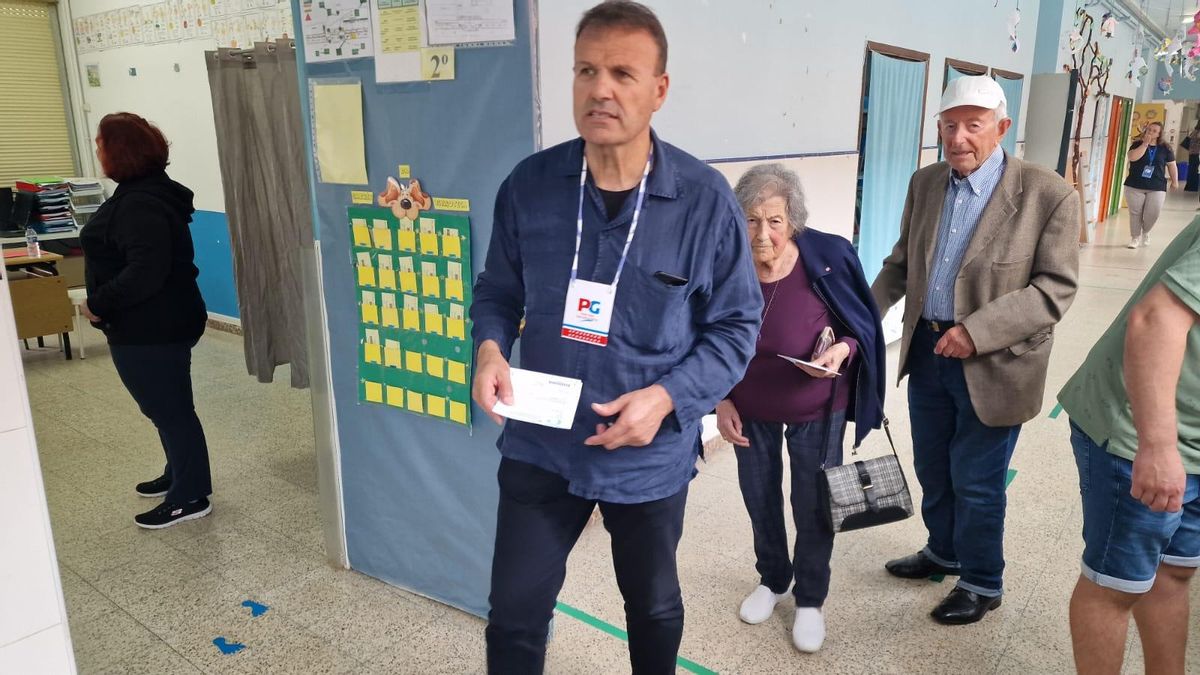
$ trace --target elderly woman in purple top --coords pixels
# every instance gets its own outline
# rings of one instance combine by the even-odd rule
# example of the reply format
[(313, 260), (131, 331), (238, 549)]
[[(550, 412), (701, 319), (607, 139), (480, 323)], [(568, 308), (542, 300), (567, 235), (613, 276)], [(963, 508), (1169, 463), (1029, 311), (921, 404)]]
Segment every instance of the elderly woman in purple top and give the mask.
[[(764, 314), (755, 354), (743, 379), (716, 409), (721, 435), (735, 446), (741, 491), (751, 520), (760, 584), (741, 604), (740, 617), (754, 625), (770, 619), (776, 605), (790, 595), (796, 600), (792, 643), (803, 652), (816, 652), (825, 640), (824, 604), (829, 587), (833, 532), (824, 515), (822, 467), (840, 465), (847, 419), (856, 421), (856, 445), (882, 418), (882, 373), (884, 349), (879, 314), (853, 247), (844, 238), (807, 229), (804, 195), (796, 174), (777, 163), (753, 167), (739, 181), (734, 191), (745, 213), (754, 259), (764, 299)], [(797, 532), (794, 551), (789, 551), (783, 508), (783, 448), (785, 441), (791, 465), (791, 503)], [(818, 340), (828, 326), (836, 339), (822, 353), (815, 353)], [(822, 368), (794, 365), (780, 355), (811, 362)]]

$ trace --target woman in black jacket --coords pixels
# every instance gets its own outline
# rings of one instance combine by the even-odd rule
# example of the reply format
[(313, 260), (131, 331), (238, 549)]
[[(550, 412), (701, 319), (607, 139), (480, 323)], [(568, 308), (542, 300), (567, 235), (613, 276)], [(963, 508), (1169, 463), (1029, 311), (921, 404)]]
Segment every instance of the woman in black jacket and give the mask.
[(164, 498), (163, 504), (134, 518), (138, 527), (160, 529), (210, 514), (211, 475), (204, 432), (194, 409), (190, 371), (191, 352), (206, 328), (207, 312), (196, 281), (198, 274), (189, 227), (193, 210), (192, 191), (167, 177), (168, 145), (161, 131), (136, 114), (115, 112), (102, 118), (96, 139), (97, 155), (105, 174), (120, 185), (81, 231), (80, 238), (85, 258), (87, 299), (81, 310), (94, 325), (105, 333), (116, 370), (130, 394), (157, 429), (168, 461), (162, 476), (135, 486), (139, 496)]

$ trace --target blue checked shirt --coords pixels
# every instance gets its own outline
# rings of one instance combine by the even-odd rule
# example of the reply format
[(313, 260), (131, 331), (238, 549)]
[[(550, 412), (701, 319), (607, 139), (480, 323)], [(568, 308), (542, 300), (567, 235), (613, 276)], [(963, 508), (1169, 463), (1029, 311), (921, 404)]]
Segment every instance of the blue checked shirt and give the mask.
[(952, 322), (956, 319), (954, 309), (955, 283), (963, 259), (979, 220), (1003, 174), (1006, 163), (1003, 149), (999, 145), (981, 166), (964, 179), (957, 178), (952, 170), (937, 233), (937, 241), (925, 299), (924, 319)]

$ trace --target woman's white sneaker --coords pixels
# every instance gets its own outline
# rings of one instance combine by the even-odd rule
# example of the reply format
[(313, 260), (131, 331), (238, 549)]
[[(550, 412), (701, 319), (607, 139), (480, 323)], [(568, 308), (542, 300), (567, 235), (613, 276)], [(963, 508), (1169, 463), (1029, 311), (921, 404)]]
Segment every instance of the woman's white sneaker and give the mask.
[(776, 594), (764, 585), (759, 585), (741, 604), (739, 615), (742, 621), (752, 625), (761, 623), (770, 618), (777, 604), (790, 596), (790, 593)]
[(825, 625), (822, 608), (797, 607), (792, 632), (794, 646), (801, 652), (814, 653), (818, 651), (822, 645), (826, 635)]

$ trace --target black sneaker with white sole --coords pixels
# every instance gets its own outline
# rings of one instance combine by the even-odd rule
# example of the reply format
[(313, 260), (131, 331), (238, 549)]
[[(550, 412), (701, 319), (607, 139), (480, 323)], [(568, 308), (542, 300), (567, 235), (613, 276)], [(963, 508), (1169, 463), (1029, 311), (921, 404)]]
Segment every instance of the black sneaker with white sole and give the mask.
[(150, 481), (139, 483), (135, 486), (135, 490), (138, 495), (142, 497), (159, 497), (165, 495), (171, 486), (172, 480), (169, 475), (165, 474)]
[(159, 529), (166, 528), (185, 521), (201, 518), (207, 515), (212, 511), (212, 507), (208, 499), (203, 498), (186, 504), (174, 504), (165, 502), (151, 511), (135, 516), (135, 521), (138, 526), (147, 529)]

